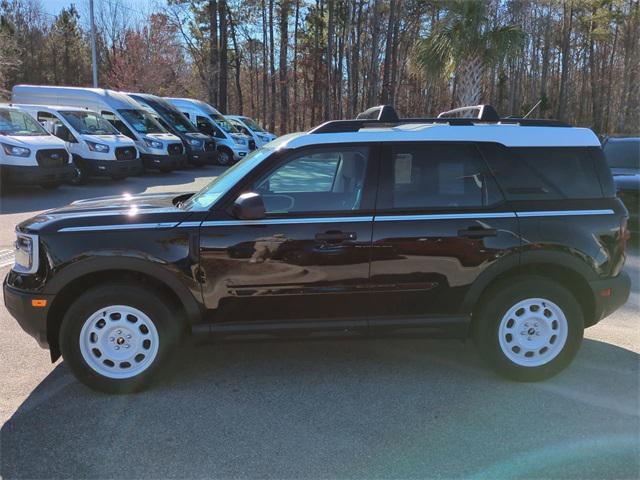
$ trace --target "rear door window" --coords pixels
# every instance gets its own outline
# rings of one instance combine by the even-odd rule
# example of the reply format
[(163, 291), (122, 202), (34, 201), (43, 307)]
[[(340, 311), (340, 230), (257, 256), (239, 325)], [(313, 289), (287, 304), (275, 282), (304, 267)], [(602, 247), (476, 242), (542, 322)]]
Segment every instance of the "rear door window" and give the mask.
[(474, 145), (468, 144), (440, 144), (412, 143), (392, 145), (390, 162), (384, 161), (377, 209), (382, 210), (388, 209), (399, 210), (416, 210), (472, 208), (484, 207), (498, 203), (502, 200), (499, 190)]

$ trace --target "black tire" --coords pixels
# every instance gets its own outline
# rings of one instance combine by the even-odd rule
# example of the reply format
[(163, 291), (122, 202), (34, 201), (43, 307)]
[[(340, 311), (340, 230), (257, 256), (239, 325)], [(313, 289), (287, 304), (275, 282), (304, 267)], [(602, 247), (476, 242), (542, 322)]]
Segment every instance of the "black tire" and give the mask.
[[(492, 287), (484, 294), (479, 307), (474, 315), (472, 330), (474, 340), (484, 360), (499, 374), (513, 380), (527, 382), (544, 380), (557, 374), (569, 365), (577, 353), (582, 341), (584, 329), (584, 321), (582, 309), (571, 292), (556, 282), (547, 278), (532, 275), (502, 282)], [(547, 363), (537, 366), (522, 366), (507, 357), (500, 344), (500, 325), (502, 320), (513, 306), (522, 301), (535, 298), (548, 300), (560, 308), (567, 322), (567, 332), (565, 344), (555, 357), (549, 359)], [(528, 336), (523, 329), (520, 335)], [(521, 349), (515, 343), (513, 348)], [(505, 344), (509, 337), (505, 334)], [(537, 353), (531, 352), (532, 357)]]
[[(178, 317), (173, 313), (170, 305), (166, 303), (158, 293), (151, 289), (125, 283), (111, 283), (93, 288), (82, 294), (68, 309), (64, 316), (59, 334), (59, 339), (62, 356), (77, 379), (91, 388), (102, 392), (116, 394), (140, 391), (149, 385), (163, 363), (179, 342), (182, 330)], [(89, 365), (81, 353), (80, 338), (83, 326), (99, 310), (114, 305), (121, 305), (139, 310), (149, 318), (157, 330), (159, 340), (157, 354), (147, 368), (136, 375), (128, 378), (112, 378), (101, 374)], [(126, 319), (121, 319), (123, 326), (129, 326)], [(112, 321), (109, 325), (115, 325)]]
[(218, 151), (217, 160), (218, 165), (227, 166), (231, 165), (234, 159), (234, 155), (230, 148), (225, 147), (221, 147)]
[(171, 167), (161, 167), (160, 166), (159, 171), (166, 174), (167, 173), (169, 173), (173, 171), (173, 168)]
[(69, 181), (70, 184), (78, 186), (87, 184), (90, 176), (82, 158), (78, 156), (74, 156), (74, 161), (76, 172), (76, 176)]
[(49, 183), (45, 183), (41, 184), (42, 189), (51, 190), (57, 189), (60, 185), (60, 183), (58, 182), (47, 182)]

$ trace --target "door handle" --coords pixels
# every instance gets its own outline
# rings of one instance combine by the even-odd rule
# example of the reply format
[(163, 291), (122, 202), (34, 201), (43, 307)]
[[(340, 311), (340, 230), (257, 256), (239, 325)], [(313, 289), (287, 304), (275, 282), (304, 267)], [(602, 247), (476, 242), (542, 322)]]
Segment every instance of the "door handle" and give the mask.
[(338, 242), (352, 240), (357, 240), (357, 233), (353, 232), (329, 231), (322, 233), (317, 233), (314, 238), (318, 241), (331, 242)]
[(497, 230), (488, 228), (480, 227), (471, 227), (467, 229), (463, 229), (458, 231), (458, 236), (463, 237), (470, 238), (474, 238), (493, 237), (497, 236)]

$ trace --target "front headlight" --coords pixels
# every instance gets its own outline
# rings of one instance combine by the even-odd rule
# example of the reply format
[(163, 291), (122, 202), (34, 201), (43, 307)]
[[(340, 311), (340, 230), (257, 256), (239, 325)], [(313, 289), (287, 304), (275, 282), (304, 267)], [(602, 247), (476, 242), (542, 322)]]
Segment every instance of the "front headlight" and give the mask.
[(163, 146), (162, 142), (149, 138), (144, 138), (145, 143), (148, 147), (156, 149), (161, 149), (164, 147)]
[(86, 141), (86, 142), (88, 146), (89, 150), (96, 152), (104, 153), (108, 153), (110, 149), (108, 145), (106, 145), (89, 141)]
[(16, 240), (14, 244), (15, 248), (15, 261), (13, 270), (17, 272), (31, 274), (37, 272), (38, 268), (38, 239), (37, 235), (33, 235), (16, 232)]
[(28, 157), (31, 153), (30, 149), (22, 147), (10, 145), (3, 143), (1, 144), (6, 155), (21, 157)]

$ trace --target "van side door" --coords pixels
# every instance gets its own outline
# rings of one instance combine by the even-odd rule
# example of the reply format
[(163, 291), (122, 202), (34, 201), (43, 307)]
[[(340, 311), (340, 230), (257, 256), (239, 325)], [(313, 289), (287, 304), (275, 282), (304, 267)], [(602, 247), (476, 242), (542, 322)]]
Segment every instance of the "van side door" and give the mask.
[(371, 330), (381, 329), (424, 328), (467, 327), (468, 319), (463, 304), (466, 294), (476, 279), (488, 268), (503, 257), (511, 255), (517, 262), (517, 252), (520, 242), (515, 214), (505, 201), (492, 175), (475, 145), (467, 143), (406, 142), (387, 145), (382, 154), (379, 186), (374, 224), (371, 271), (374, 310), (381, 317), (370, 319)]

